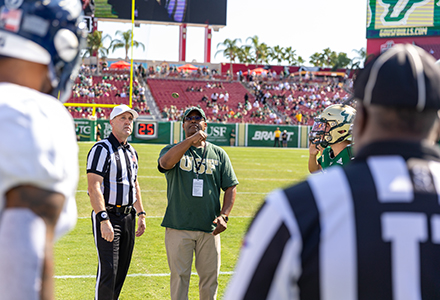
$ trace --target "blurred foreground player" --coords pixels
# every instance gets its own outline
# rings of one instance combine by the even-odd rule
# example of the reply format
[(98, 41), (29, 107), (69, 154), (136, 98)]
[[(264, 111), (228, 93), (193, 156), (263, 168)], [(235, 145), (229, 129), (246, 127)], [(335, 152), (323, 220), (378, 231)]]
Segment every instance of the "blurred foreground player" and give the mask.
[(388, 50), (371, 63), (359, 75), (354, 86), (354, 94), (357, 101), (357, 112), (353, 127), (356, 155), (355, 160), (343, 168), (330, 168), (328, 172), (309, 177), (307, 181), (284, 190), (278, 190), (271, 193), (255, 218), (246, 236), (234, 276), (226, 292), (225, 299), (335, 299), (390, 299), (399, 300), (440, 299), (440, 204), (440, 152), (435, 143), (439, 135), (440, 83), (440, 70), (431, 56), (421, 49), (411, 45), (399, 44)]
[[(310, 143), (309, 148), (309, 157), (308, 164), (309, 172), (311, 173), (323, 170), (334, 165), (346, 165), (354, 158), (351, 139), (352, 135), (352, 124), (357, 110), (347, 105), (340, 104), (336, 104), (328, 107), (322, 112), (320, 116), (316, 118), (312, 129), (309, 138)], [(317, 156), (320, 151), (322, 154), (318, 159)]]
[(79, 61), (79, 53), (85, 33), (82, 27), (82, 12), (79, 0), (17, 1), (0, 0), (0, 130), (2, 137), (0, 148), (0, 288), (2, 299), (53, 299), (53, 241), (75, 226), (77, 214), (74, 198), (78, 179), (78, 152), (73, 121), (70, 115), (57, 97), (63, 102), (70, 97), (71, 78), (75, 75)]

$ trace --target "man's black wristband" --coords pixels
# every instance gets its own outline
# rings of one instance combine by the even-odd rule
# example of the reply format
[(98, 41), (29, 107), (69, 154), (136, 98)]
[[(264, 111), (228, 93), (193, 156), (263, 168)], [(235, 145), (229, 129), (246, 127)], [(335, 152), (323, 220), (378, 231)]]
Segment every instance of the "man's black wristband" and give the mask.
[(138, 218), (140, 215), (146, 215), (146, 212), (144, 211), (137, 213)]
[(107, 211), (104, 210), (96, 214), (97, 216), (98, 221), (101, 222), (107, 220), (109, 220), (109, 217)]

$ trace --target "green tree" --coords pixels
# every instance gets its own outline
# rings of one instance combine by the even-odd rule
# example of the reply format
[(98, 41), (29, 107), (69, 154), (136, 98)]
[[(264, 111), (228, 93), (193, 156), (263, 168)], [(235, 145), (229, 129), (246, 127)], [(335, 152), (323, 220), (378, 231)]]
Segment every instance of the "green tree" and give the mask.
[(309, 63), (316, 67), (323, 67), (324, 65), (324, 58), (322, 53), (316, 52), (310, 56), (310, 58)]
[(261, 43), (263, 44), (260, 44), (260, 51), (259, 49), (260, 54), (260, 58), (262, 63), (269, 64), (270, 60), (269, 51), (270, 47), (265, 43)]
[(268, 49), (268, 58), (272, 59), (272, 60), (277, 62), (279, 66), (285, 59), (285, 55), (284, 48), (277, 45), (278, 46), (270, 47)]
[(350, 73), (349, 74), (354, 71), (359, 70), (364, 64), (367, 59), (368, 56), (367, 55), (365, 48), (358, 49), (360, 50), (353, 49), (352, 52), (354, 52), (358, 55), (352, 59), (351, 60), (349, 64)]
[(251, 48), (252, 50), (251, 46), (247, 45), (243, 45), (243, 46), (239, 48), (238, 55), (238, 61), (241, 63), (250, 63), (253, 61), (252, 57)]
[(223, 42), (218, 44), (217, 47), (218, 48), (222, 46), (225, 48), (219, 50), (215, 53), (215, 57), (218, 53), (222, 53), (224, 57), (228, 58), (230, 62), (230, 75), (232, 79), (233, 77), (233, 73), (232, 64), (239, 56), (240, 49), (237, 45), (239, 41), (241, 44), (241, 39), (235, 39), (233, 40), (229, 39), (225, 39)]
[[(132, 45), (132, 30), (125, 31), (125, 32), (117, 30), (115, 35), (120, 37), (120, 39), (113, 39), (109, 47), (113, 53), (117, 48), (124, 48), (125, 52), (125, 60), (128, 61), (128, 52)], [(145, 47), (143, 43), (133, 40), (133, 47), (142, 47), (143, 50), (145, 50)]]
[(261, 63), (267, 63), (268, 57), (268, 49), (269, 49), (268, 45), (264, 43), (260, 43), (259, 40), (258, 36), (253, 36), (246, 39), (251, 41), (251, 46), (253, 51), (254, 57), (254, 61), (256, 64)]
[(297, 51), (291, 48), (293, 47), (287, 47), (285, 48), (284, 49), (284, 54), (283, 52), (284, 60), (290, 65), (294, 65), (298, 64), (298, 58), (296, 52)]
[(358, 50), (354, 49), (351, 51), (354, 52), (358, 55), (357, 56), (353, 58), (351, 64), (354, 68), (351, 69), (358, 69), (363, 65), (367, 58), (367, 53), (365, 48), (364, 47)]
[(111, 43), (111, 37), (107, 34), (103, 35), (102, 31), (94, 31), (94, 32), (87, 35), (87, 45), (83, 54), (83, 57), (87, 57), (96, 56), (99, 61), (99, 57), (107, 57), (108, 53), (108, 49), (104, 45), (104, 41), (109, 38)]
[(337, 58), (337, 54), (329, 48), (324, 48), (321, 57), (323, 61), (323, 66), (325, 66), (329, 67), (333, 66)]
[(340, 68), (345, 68), (350, 65), (351, 61), (351, 60), (347, 55), (347, 53), (341, 52), (339, 53), (338, 53), (334, 60), (332, 62), (332, 70), (334, 70), (334, 71)]

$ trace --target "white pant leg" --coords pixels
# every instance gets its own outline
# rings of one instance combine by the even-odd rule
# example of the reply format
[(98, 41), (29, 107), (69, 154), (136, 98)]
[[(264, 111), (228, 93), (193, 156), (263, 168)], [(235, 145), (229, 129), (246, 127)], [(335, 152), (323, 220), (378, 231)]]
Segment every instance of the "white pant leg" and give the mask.
[(44, 257), (46, 238), (46, 224), (42, 219), (30, 210), (26, 208), (9, 208), (3, 210), (0, 222), (0, 291), (2, 299), (15, 300), (39, 300), (42, 281), (42, 268)]

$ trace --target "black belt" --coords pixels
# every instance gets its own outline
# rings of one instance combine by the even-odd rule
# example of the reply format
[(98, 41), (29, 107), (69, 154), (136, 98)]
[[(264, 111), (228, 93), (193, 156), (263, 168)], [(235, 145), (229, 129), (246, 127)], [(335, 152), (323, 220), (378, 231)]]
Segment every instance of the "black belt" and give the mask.
[(114, 213), (118, 215), (120, 214), (124, 214), (126, 215), (130, 214), (132, 209), (133, 209), (133, 206), (120, 206), (118, 205), (114, 206), (110, 205), (105, 207), (108, 212)]

